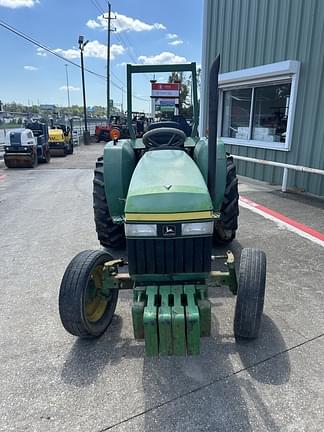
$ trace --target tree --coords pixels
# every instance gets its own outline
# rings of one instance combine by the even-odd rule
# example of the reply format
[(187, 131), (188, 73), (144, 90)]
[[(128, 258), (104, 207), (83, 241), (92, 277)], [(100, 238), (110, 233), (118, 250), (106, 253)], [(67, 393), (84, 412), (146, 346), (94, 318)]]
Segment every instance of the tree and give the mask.
[(190, 102), (188, 103), (189, 88), (187, 79), (186, 81), (183, 73), (172, 72), (168, 79), (168, 82), (171, 83), (179, 82), (180, 84), (179, 106), (179, 114), (183, 116), (182, 110), (186, 107), (190, 105)]
[[(192, 118), (193, 116), (192, 93), (191, 95), (192, 89), (192, 76), (187, 77), (182, 73), (173, 72), (169, 77), (168, 80), (169, 83), (180, 82), (180, 86), (179, 109), (179, 114), (187, 118)], [(198, 68), (197, 73), (197, 86), (200, 87), (201, 68)], [(199, 101), (198, 104), (199, 106)]]

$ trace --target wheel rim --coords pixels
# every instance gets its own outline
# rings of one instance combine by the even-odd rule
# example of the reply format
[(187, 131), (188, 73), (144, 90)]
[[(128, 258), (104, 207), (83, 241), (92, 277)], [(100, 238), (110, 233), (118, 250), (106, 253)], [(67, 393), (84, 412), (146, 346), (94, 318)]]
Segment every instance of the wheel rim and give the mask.
[(86, 317), (89, 322), (96, 322), (100, 320), (103, 316), (106, 310), (109, 300), (109, 298), (104, 297), (101, 292), (103, 288), (103, 273), (102, 266), (96, 266), (92, 271), (89, 278), (87, 287), (86, 291), (85, 306), (85, 311)]

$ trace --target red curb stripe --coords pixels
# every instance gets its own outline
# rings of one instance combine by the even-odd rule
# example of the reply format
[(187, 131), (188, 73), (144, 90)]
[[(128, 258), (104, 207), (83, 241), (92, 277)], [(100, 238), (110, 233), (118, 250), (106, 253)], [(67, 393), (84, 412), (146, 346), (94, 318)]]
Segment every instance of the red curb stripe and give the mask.
[(261, 211), (295, 228), (296, 228), (305, 233), (322, 241), (324, 241), (324, 234), (316, 230), (312, 229), (312, 228), (294, 220), (274, 210), (270, 209), (251, 200), (243, 196), (240, 196), (240, 200), (245, 203), (251, 206), (256, 208)]
[(0, 181), (5, 179), (6, 177), (6, 175), (0, 175)]

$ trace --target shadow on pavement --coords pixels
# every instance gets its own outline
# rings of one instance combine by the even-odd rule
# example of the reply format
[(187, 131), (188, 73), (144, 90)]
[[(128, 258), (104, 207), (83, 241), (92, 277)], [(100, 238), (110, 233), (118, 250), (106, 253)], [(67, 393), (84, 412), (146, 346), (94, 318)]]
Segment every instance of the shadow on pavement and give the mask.
[[(264, 316), (260, 338), (254, 341), (242, 343), (235, 343), (234, 335), (222, 335), (218, 333), (219, 324), (213, 315), (213, 329), (214, 337), (204, 339), (202, 345), (202, 355), (195, 357), (153, 359), (145, 358), (143, 370), (143, 385), (146, 411), (145, 420), (145, 431), (179, 430), (184, 431), (207, 430), (218, 431), (251, 431), (256, 429), (251, 427), (249, 419), (249, 410), (256, 411), (258, 416), (267, 429), (276, 432), (281, 430), (277, 425), (261, 396), (253, 380), (270, 385), (281, 385), (289, 381), (290, 371), (290, 364), (286, 346), (278, 328), (269, 317)], [(278, 353), (283, 353), (276, 358), (276, 367), (271, 367), (271, 362), (264, 362)], [(233, 365), (232, 357), (238, 354), (243, 365)], [(160, 407), (151, 411), (152, 407), (157, 405)], [(167, 405), (163, 405), (166, 399), (170, 401)]]
[[(262, 321), (259, 338), (252, 341), (240, 341), (236, 343), (236, 350), (245, 369), (246, 368), (251, 377), (259, 382), (274, 385), (281, 385), (287, 382), (290, 376), (290, 365), (289, 356), (285, 342), (278, 328), (272, 320), (266, 315), (264, 315)], [(276, 362), (276, 367), (272, 369), (267, 367), (269, 363), (262, 362), (263, 358), (268, 358), (273, 357)], [(259, 361), (260, 363), (255, 366), (251, 366)]]
[(63, 367), (62, 378), (64, 382), (79, 387), (88, 386), (98, 379), (107, 365), (118, 364), (124, 359), (143, 358), (142, 388), (145, 407), (137, 410), (143, 410), (144, 431), (176, 430), (187, 431), (203, 430), (224, 431), (254, 431), (250, 423), (251, 409), (268, 429), (275, 432), (280, 430), (263, 400), (257, 382), (279, 386), (289, 381), (290, 365), (287, 349), (283, 337), (274, 322), (268, 317), (264, 315), (260, 337), (256, 341), (235, 343), (233, 334), (220, 334), (218, 321), (213, 314), (213, 337), (202, 339), (202, 351), (201, 356), (149, 358), (145, 357), (143, 344), (136, 343), (131, 339), (120, 339), (122, 321), (121, 317), (115, 316), (110, 331), (98, 340), (76, 340)]
[(96, 380), (108, 363), (112, 363), (119, 362), (121, 358), (116, 356), (116, 343), (121, 340), (120, 335), (123, 320), (120, 316), (115, 315), (110, 327), (103, 336), (97, 339), (82, 339), (78, 338), (73, 345), (63, 366), (61, 375), (62, 379), (65, 383), (79, 387), (89, 386)]

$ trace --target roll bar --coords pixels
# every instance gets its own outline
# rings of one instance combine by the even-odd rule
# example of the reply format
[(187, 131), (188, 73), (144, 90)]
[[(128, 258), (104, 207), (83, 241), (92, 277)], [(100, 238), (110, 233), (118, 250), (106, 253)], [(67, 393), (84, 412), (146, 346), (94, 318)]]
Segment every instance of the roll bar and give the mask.
[(193, 62), (185, 64), (177, 64), (155, 65), (137, 65), (127, 64), (127, 122), (130, 135), (132, 139), (135, 139), (135, 133), (132, 126), (132, 74), (142, 73), (169, 72), (191, 72), (192, 76), (193, 102), (193, 124), (191, 137), (197, 136), (198, 120), (199, 115), (198, 112), (197, 80), (196, 71), (196, 64), (197, 63)]

